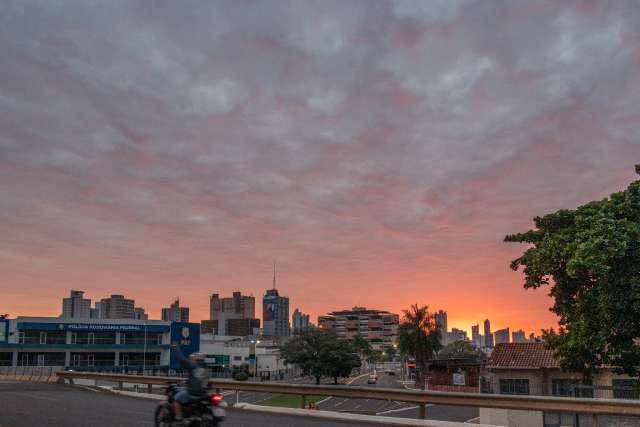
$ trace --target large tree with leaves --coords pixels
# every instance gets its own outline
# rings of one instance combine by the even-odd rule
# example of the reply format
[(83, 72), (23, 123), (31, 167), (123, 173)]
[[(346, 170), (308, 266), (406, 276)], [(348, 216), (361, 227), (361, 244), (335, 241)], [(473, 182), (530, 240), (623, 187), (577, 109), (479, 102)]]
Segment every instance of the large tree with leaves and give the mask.
[(424, 378), (429, 366), (430, 361), (434, 358), (437, 351), (441, 348), (440, 338), (440, 333), (436, 326), (435, 315), (429, 311), (427, 306), (419, 306), (415, 303), (407, 310), (403, 310), (403, 318), (398, 330), (398, 345), (400, 352), (410, 357), (415, 358), (416, 364), (416, 381), (421, 387), (425, 388)]
[[(554, 302), (551, 310), (559, 316), (559, 330), (544, 330), (545, 340), (555, 352), (564, 368), (580, 372), (588, 379), (601, 365), (613, 365), (621, 372), (637, 377), (640, 364), (640, 203), (640, 180), (629, 185), (627, 189), (602, 200), (592, 202), (573, 210), (562, 210), (534, 219), (535, 229), (520, 234), (508, 235), (505, 241), (526, 243), (532, 245), (523, 255), (512, 262), (511, 266), (515, 271), (522, 267), (525, 275), (524, 287), (534, 289), (548, 285)], [(640, 167), (636, 165), (636, 172), (640, 173)]]
[(320, 330), (314, 329), (293, 338), (281, 347), (281, 353), (286, 363), (298, 365), (305, 375), (313, 376), (318, 384), (323, 376), (333, 378), (336, 383), (338, 378), (351, 376), (352, 370), (360, 366), (360, 359), (351, 343), (339, 339), (333, 334)]

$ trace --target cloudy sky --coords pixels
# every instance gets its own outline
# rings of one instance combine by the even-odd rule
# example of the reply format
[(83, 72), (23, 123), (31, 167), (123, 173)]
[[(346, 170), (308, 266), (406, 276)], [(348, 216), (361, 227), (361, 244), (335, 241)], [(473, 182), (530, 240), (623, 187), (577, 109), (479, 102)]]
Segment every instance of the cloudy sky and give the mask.
[(449, 311), (449, 325), (466, 327), (489, 316), (495, 326), (538, 330), (554, 324), (545, 290), (524, 291), (520, 275), (509, 270), (507, 264), (525, 248), (501, 242), (506, 233), (527, 230), (533, 216), (606, 196), (634, 179), (633, 165), (640, 161), (640, 4), (636, 1), (273, 1), (24, 1), (2, 2), (0, 10), (0, 311), (18, 315), (59, 315), (62, 297), (72, 288), (85, 290), (92, 299), (123, 292), (158, 317), (160, 308), (177, 295), (191, 308), (194, 320), (208, 316), (208, 294), (240, 290), (260, 297), (271, 282), (272, 258), (278, 258), (280, 291), (291, 298), (291, 305), (313, 314), (360, 305), (398, 311), (416, 302)]

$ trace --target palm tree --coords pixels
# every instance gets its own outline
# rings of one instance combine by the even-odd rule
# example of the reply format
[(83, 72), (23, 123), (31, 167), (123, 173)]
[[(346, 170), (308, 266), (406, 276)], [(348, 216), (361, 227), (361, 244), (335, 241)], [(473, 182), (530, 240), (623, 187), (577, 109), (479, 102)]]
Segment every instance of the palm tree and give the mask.
[(416, 381), (420, 384), (422, 389), (426, 388), (424, 379), (430, 362), (441, 347), (440, 338), (440, 332), (436, 326), (435, 315), (428, 311), (428, 306), (419, 306), (415, 304), (407, 310), (403, 310), (403, 318), (398, 330), (398, 344), (400, 352), (406, 355), (415, 358), (416, 364)]

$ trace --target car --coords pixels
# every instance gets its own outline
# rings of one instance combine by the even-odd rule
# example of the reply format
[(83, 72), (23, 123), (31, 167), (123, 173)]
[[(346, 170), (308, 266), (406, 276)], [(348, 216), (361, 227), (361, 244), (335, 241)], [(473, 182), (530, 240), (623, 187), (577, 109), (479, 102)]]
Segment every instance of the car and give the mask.
[(377, 384), (378, 380), (378, 379), (377, 375), (373, 374), (375, 375), (370, 375), (367, 381), (367, 384)]

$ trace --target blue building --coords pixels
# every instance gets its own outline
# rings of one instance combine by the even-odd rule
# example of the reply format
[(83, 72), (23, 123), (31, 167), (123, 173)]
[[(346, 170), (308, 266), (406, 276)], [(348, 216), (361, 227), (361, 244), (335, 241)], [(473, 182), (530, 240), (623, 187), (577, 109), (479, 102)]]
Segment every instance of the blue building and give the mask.
[(19, 317), (15, 319), (0, 319), (0, 366), (51, 366), (82, 370), (159, 369), (179, 369), (177, 359), (170, 347), (172, 343), (179, 346), (184, 355), (188, 355), (199, 350), (200, 342), (200, 325), (190, 323), (127, 319), (77, 319), (42, 317)]

